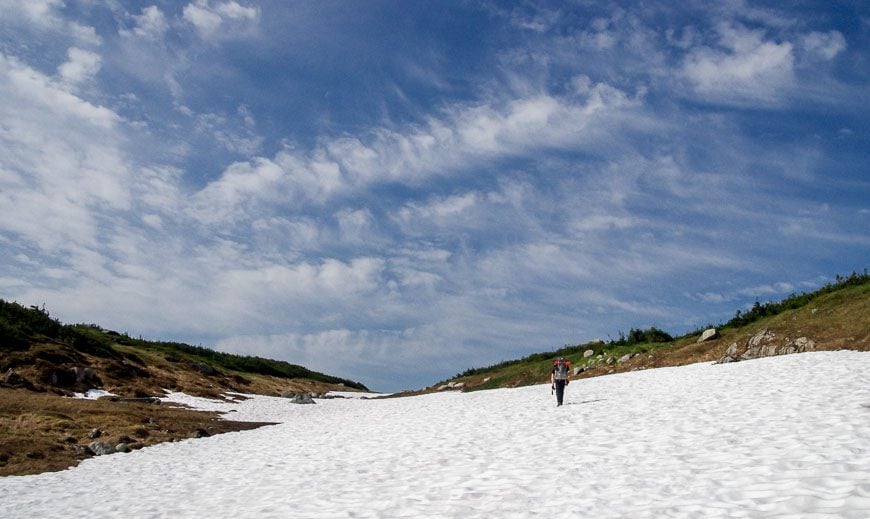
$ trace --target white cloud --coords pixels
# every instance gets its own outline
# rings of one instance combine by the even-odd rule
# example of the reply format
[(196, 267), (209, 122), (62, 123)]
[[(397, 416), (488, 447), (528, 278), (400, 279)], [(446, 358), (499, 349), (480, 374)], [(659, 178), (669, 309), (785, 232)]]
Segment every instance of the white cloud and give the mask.
[(8, 15), (15, 15), (22, 16), (34, 23), (53, 23), (57, 15), (56, 11), (64, 5), (64, 0), (31, 0), (27, 1), (13, 0), (0, 0), (0, 8)]
[(806, 35), (802, 36), (800, 40), (802, 49), (812, 56), (825, 60), (831, 60), (846, 49), (846, 41), (843, 35), (838, 31), (831, 31), (826, 33), (816, 32), (812, 32)]
[(239, 37), (249, 34), (259, 18), (259, 10), (254, 7), (246, 7), (234, 1), (213, 2), (209, 0), (196, 0), (183, 8), (183, 18), (194, 26), (200, 36), (205, 39), (216, 39)]
[(142, 9), (141, 14), (132, 16), (135, 25), (132, 30), (123, 30), (119, 32), (124, 36), (134, 36), (154, 40), (160, 40), (164, 35), (169, 27), (166, 17), (159, 7), (152, 5)]
[(0, 202), (3, 214), (15, 214), (15, 218), (6, 219), (0, 228), (42, 248), (51, 251), (75, 245), (96, 243), (99, 230), (92, 208), (122, 210), (130, 207), (131, 201), (126, 163), (120, 150), (117, 126), (121, 119), (109, 109), (88, 103), (67, 90), (65, 86), (5, 55), (0, 54), (0, 110), (3, 130), (0, 134), (0, 171), (6, 171)]
[(722, 23), (718, 28), (720, 48), (703, 47), (692, 50), (686, 57), (683, 63), (682, 72), (702, 98), (717, 102), (759, 102), (769, 104), (776, 104), (783, 95), (783, 91), (789, 91), (795, 80), (793, 44), (786, 42), (777, 43), (765, 39), (764, 32)]
[(101, 68), (101, 57), (96, 53), (74, 47), (68, 49), (68, 61), (58, 67), (58, 73), (64, 82), (72, 85), (92, 79)]
[(66, 33), (81, 44), (98, 45), (102, 44), (102, 39), (96, 32), (95, 27), (79, 24), (78, 22), (65, 20), (61, 12), (65, 4), (63, 0), (0, 0), (0, 10), (6, 20), (27, 24), (42, 30), (48, 30)]

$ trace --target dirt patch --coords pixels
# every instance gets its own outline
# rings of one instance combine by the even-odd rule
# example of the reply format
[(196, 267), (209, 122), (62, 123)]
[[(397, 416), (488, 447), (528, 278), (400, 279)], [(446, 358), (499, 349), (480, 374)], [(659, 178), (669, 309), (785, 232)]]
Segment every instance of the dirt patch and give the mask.
[(160, 443), (257, 428), (269, 424), (220, 420), (216, 413), (189, 410), (162, 404), (121, 401), (72, 399), (49, 393), (38, 393), (22, 389), (1, 388), (0, 393), (0, 476), (33, 474), (61, 470), (76, 465), (90, 455), (82, 453), (84, 447), (95, 440), (90, 435), (95, 428), (101, 431), (98, 441), (115, 445), (122, 442), (127, 443), (133, 450)]

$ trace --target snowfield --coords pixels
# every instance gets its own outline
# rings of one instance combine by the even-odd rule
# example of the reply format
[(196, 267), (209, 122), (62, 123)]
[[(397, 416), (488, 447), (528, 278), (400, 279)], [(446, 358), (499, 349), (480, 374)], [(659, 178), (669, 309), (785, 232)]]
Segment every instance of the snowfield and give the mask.
[(571, 382), (566, 391), (566, 405), (557, 409), (548, 385), (463, 394), (452, 393), (383, 400), (318, 400), (317, 405), (293, 405), (287, 399), (260, 397), (229, 404), (173, 394), (166, 399), (222, 411), (228, 419), (283, 422), (255, 430), (160, 445), (130, 453), (91, 458), (71, 470), (32, 476), (0, 478), (0, 516), (7, 518), (131, 517), (136, 518), (262, 518), (443, 517), (447, 518), (576, 517), (605, 518), (719, 517), (870, 518), (870, 353), (841, 351), (800, 354), (724, 365), (702, 364), (629, 373)]

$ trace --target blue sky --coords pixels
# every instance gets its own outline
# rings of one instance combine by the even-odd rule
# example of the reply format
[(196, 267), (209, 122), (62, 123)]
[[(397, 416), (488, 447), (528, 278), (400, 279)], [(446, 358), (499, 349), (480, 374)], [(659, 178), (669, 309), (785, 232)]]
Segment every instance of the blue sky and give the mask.
[(0, 298), (45, 306), (64, 322), (90, 322), (145, 338), (178, 340), (226, 351), (286, 360), (388, 391), (421, 387), (471, 368), (652, 325), (676, 334), (728, 319), (741, 307), (816, 288), (839, 275), (870, 266), (870, 61), (870, 8), (862, 1), (776, 2), (368, 2), (0, 0)]

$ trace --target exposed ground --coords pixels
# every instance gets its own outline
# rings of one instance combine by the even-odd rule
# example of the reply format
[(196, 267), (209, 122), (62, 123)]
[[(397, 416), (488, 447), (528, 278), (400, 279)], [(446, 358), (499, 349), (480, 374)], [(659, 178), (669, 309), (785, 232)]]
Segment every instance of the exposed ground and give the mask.
[[(761, 319), (743, 327), (721, 328), (717, 339), (698, 343), (700, 333), (682, 337), (671, 343), (658, 343), (627, 346), (614, 346), (602, 343), (590, 343), (580, 348), (578, 353), (566, 356), (575, 367), (583, 367), (584, 371), (571, 379), (579, 379), (635, 370), (684, 365), (700, 362), (712, 362), (720, 359), (732, 343), (745, 344), (753, 335), (766, 328), (782, 339), (807, 337), (815, 342), (815, 351), (829, 351), (842, 349), (870, 351), (870, 283), (866, 282), (858, 286), (850, 286), (813, 298), (806, 306)], [(403, 393), (409, 395), (434, 392), (448, 383), (462, 383), (463, 391), (521, 386), (548, 382), (552, 359), (518, 362), (509, 365), (478, 370), (472, 375), (455, 377), (418, 391)], [(626, 354), (636, 355), (626, 362), (619, 363), (614, 361)], [(592, 350), (594, 355), (585, 359), (583, 355), (584, 350)], [(601, 360), (614, 359), (612, 363), (594, 362), (601, 355)]]
[[(253, 428), (263, 425), (218, 420), (213, 413), (197, 412), (143, 400), (164, 395), (164, 389), (217, 398), (229, 392), (278, 396), (290, 392), (322, 392), (351, 389), (341, 385), (301, 378), (280, 377), (227, 369), (183, 354), (110, 342), (109, 350), (98, 348), (84, 351), (62, 341), (44, 338), (25, 345), (0, 345), (0, 476), (31, 474), (65, 469), (85, 458), (81, 448), (93, 441), (89, 433), (98, 427), (103, 433), (99, 441), (129, 443), (133, 449), (164, 442)], [(719, 360), (731, 343), (743, 343), (765, 327), (781, 338), (809, 337), (815, 344), (815, 350), (845, 349), (870, 351), (870, 282), (814, 297), (807, 305), (739, 327), (721, 329), (718, 339), (699, 343), (695, 334), (667, 343), (620, 346), (592, 342), (568, 357), (576, 367), (585, 368), (575, 379), (628, 371)], [(551, 359), (522, 362), (476, 371), (473, 375), (460, 376), (402, 396), (433, 392), (447, 382), (462, 383), (464, 391), (537, 384), (548, 381)], [(121, 398), (92, 400), (70, 398), (73, 393), (99, 387)], [(628, 362), (604, 361), (629, 354), (635, 355)], [(593, 349), (593, 357), (583, 357), (584, 350)]]

